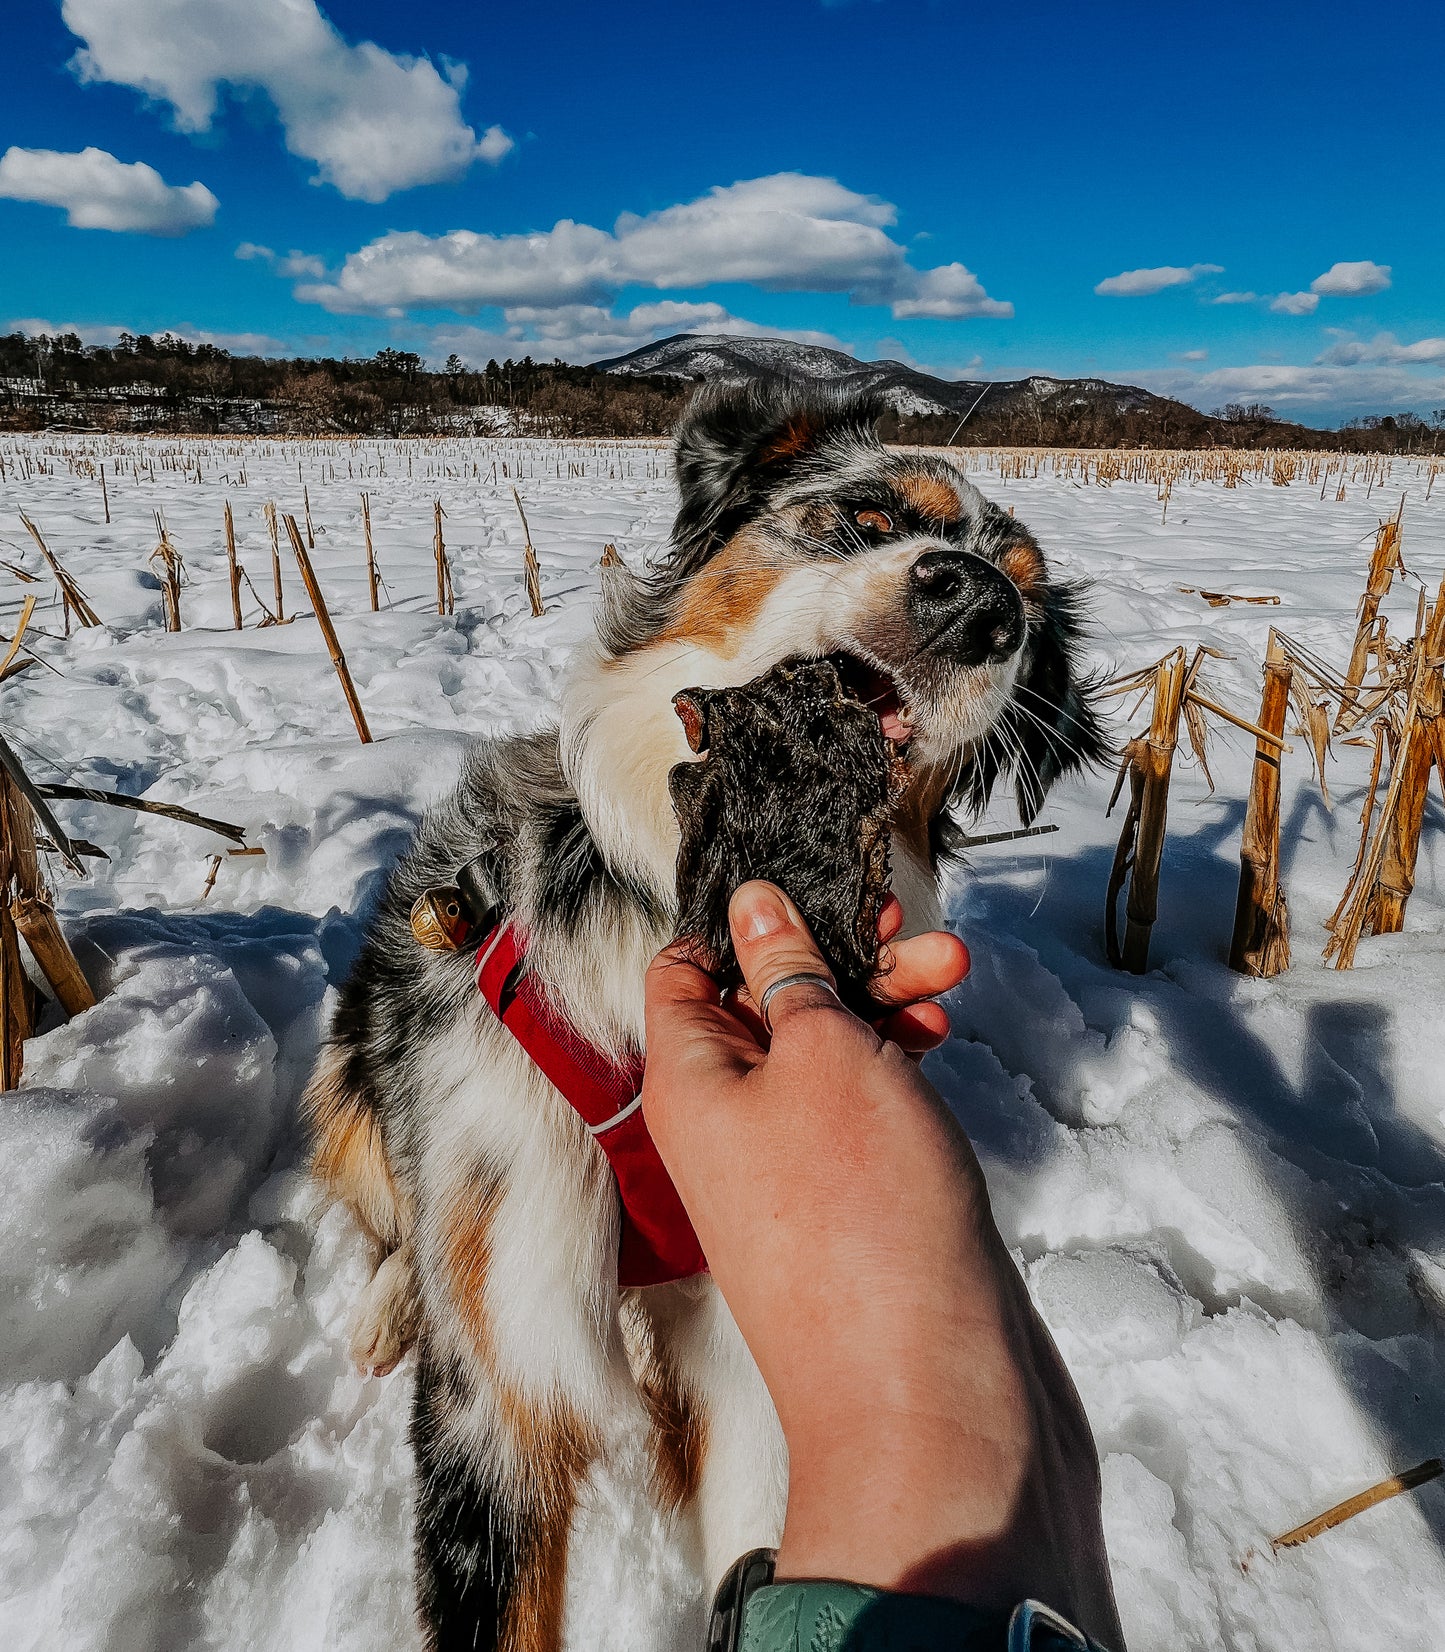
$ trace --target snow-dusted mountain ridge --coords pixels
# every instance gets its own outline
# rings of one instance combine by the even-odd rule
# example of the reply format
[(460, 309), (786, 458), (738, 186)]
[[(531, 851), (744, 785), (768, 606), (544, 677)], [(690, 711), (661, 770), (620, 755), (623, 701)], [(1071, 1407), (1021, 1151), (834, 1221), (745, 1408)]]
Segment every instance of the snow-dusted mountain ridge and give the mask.
[(882, 392), (896, 412), (905, 415), (965, 415), (983, 395), (991, 411), (1022, 403), (1085, 403), (1123, 412), (1166, 402), (1145, 389), (1092, 378), (1063, 380), (1037, 375), (1017, 381), (944, 380), (894, 360), (863, 362), (839, 350), (782, 339), (682, 332), (593, 366), (611, 373), (708, 380), (789, 377), (826, 381)]

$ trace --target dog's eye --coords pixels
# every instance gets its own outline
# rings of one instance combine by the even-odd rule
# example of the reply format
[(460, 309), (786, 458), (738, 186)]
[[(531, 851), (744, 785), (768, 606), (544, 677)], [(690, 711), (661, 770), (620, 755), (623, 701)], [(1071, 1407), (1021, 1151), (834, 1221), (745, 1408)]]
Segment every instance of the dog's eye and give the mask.
[(885, 512), (874, 509), (865, 509), (856, 513), (855, 520), (860, 527), (885, 534), (890, 533), (893, 529), (893, 521)]

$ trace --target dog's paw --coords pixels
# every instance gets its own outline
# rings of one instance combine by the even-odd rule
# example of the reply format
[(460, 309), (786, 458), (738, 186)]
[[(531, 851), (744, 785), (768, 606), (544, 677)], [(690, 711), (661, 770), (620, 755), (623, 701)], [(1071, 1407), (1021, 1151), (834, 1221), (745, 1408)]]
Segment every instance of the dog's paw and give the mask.
[(349, 1340), (349, 1354), (362, 1375), (381, 1377), (394, 1370), (412, 1346), (418, 1329), (419, 1303), (409, 1253), (403, 1248), (389, 1254), (380, 1265), (364, 1293), (356, 1313)]

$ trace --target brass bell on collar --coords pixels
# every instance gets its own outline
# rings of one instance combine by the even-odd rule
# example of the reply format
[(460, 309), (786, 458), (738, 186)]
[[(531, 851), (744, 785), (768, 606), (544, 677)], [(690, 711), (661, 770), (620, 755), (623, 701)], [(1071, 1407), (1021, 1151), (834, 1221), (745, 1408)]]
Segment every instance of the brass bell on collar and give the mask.
[(410, 912), (410, 925), (416, 941), (429, 950), (457, 951), (463, 948), (473, 930), (473, 921), (459, 889), (453, 886), (438, 886), (424, 891), (415, 902)]

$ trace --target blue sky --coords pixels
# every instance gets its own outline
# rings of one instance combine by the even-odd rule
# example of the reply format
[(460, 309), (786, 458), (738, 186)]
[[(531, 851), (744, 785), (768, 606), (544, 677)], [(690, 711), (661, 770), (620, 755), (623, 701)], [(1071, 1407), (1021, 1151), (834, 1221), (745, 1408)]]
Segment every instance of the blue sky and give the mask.
[(91, 339), (164, 327), (250, 349), (362, 354), (391, 343), (429, 355), (598, 358), (679, 330), (783, 332), (968, 378), (1085, 373), (1143, 383), (1205, 406), (1257, 399), (1307, 421), (1445, 405), (1445, 223), (1441, 195), (1445, 7), (1405, 0), (1388, 11), (1348, 4), (1042, 4), (984, 9), (943, 0), (515, 6), (297, 0), (11, 0), (0, 138), (0, 325), (72, 327)]

